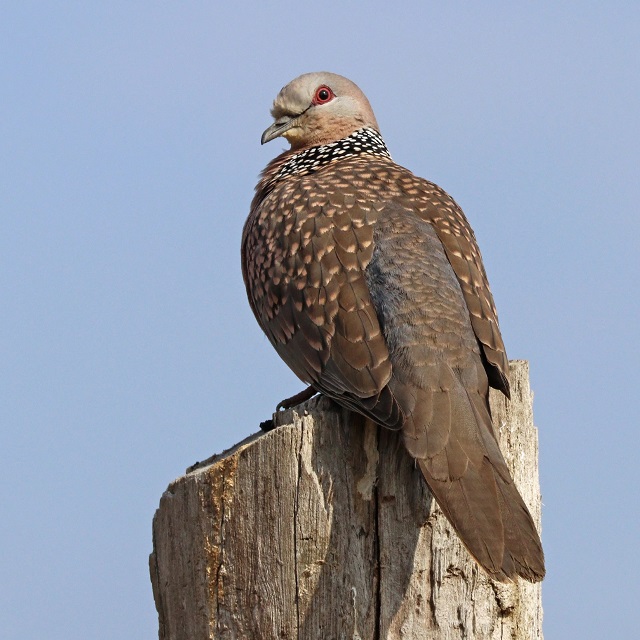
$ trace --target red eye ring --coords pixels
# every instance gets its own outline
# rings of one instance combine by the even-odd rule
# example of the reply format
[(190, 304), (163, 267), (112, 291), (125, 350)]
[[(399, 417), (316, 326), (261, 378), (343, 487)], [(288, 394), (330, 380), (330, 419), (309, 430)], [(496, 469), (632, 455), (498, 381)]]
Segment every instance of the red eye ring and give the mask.
[(316, 91), (312, 102), (314, 105), (318, 105), (325, 104), (331, 101), (335, 96), (332, 90), (326, 85), (321, 85)]

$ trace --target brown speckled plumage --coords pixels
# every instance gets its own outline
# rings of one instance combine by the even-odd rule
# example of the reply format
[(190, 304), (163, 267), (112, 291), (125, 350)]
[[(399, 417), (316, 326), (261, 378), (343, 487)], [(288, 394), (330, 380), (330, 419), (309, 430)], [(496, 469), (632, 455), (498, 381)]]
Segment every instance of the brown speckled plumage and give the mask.
[[(475, 237), (461, 209), (442, 189), (395, 164), (385, 153), (361, 151), (345, 157), (330, 157), (308, 171), (290, 172), (292, 158), (308, 149), (317, 158), (316, 140), (352, 145), (345, 135), (345, 114), (363, 105), (348, 134), (378, 137), (377, 124), (366, 99), (352, 83), (332, 74), (306, 74), (283, 89), (273, 108), (279, 119), (264, 135), (277, 128), (277, 135), (291, 136), (295, 150), (280, 154), (263, 172), (242, 237), (242, 268), (250, 304), (258, 322), (281, 357), (302, 381), (347, 407), (388, 428), (401, 429), (408, 451), (415, 457), (434, 496), (470, 551), (493, 578), (504, 580), (518, 575), (537, 581), (545, 575), (541, 544), (528, 511), (513, 483), (496, 442), (488, 406), (489, 384), (509, 395), (508, 362), (498, 325), (496, 311)], [(313, 103), (321, 87), (330, 88), (335, 95), (326, 105)], [(305, 145), (305, 117), (313, 118), (313, 145)], [(340, 121), (332, 138), (332, 104)]]

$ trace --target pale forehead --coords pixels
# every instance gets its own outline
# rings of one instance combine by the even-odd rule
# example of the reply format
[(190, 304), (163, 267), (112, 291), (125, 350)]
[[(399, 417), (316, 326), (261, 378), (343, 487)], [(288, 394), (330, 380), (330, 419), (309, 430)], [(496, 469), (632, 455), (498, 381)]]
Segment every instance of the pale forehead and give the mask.
[(342, 76), (327, 72), (313, 72), (304, 74), (294, 79), (281, 89), (273, 104), (271, 112), (274, 117), (294, 111), (295, 112), (305, 109), (310, 103), (315, 91), (319, 86), (328, 85), (337, 95), (356, 94), (362, 93), (355, 84)]

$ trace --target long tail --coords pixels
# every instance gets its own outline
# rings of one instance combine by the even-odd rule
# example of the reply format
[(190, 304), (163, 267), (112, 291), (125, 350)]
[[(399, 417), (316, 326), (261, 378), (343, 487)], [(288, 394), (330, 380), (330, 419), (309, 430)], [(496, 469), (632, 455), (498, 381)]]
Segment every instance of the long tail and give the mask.
[(448, 482), (435, 480), (429, 472), (426, 463), (420, 459), (419, 465), (435, 498), (468, 550), (492, 578), (501, 581), (513, 579), (518, 575), (532, 582), (541, 581), (545, 575), (544, 556), (539, 538), (528, 510), (512, 481), (507, 482), (493, 470), (489, 461), (478, 469), (473, 469), (462, 478)]
[(418, 459), (419, 466), (436, 500), (469, 551), (483, 568), (496, 580), (507, 581), (518, 575), (532, 582), (541, 581), (545, 574), (544, 556), (540, 539), (531, 515), (512, 479), (494, 436), (489, 412), (484, 398), (464, 393), (466, 402), (455, 402), (461, 394), (448, 395), (449, 415), (448, 436), (440, 450)]

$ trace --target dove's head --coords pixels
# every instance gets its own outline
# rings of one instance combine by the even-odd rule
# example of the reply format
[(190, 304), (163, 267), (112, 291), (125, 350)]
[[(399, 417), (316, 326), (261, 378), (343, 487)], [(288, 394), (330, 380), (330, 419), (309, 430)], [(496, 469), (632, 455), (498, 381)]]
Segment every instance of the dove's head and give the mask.
[(364, 127), (370, 127), (379, 132), (378, 125), (368, 100), (358, 86), (346, 78), (329, 72), (315, 72), (301, 75), (282, 88), (274, 101), (271, 113), (275, 122), (264, 131), (261, 140), (262, 144), (282, 135), (288, 140), (294, 150), (325, 144), (339, 140)]

